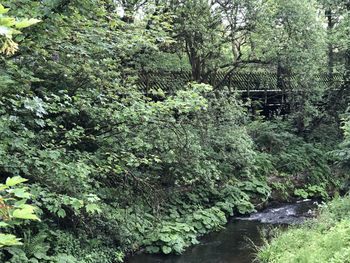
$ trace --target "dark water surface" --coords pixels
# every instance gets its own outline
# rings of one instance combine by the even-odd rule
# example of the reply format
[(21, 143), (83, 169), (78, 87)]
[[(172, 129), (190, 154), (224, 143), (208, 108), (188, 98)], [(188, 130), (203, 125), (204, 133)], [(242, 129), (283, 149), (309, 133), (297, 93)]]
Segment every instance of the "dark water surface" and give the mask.
[(251, 214), (249, 217), (241, 217), (231, 218), (225, 228), (218, 232), (211, 233), (205, 236), (200, 240), (200, 244), (187, 248), (185, 252), (181, 255), (159, 255), (141, 254), (133, 256), (126, 260), (126, 263), (252, 263), (254, 258), (254, 249), (252, 248), (251, 241), (258, 245), (262, 244), (259, 229), (267, 228), (272, 225), (296, 223), (299, 223), (310, 217), (309, 211), (317, 205), (313, 202), (308, 200), (292, 204), (283, 204), (269, 208), (261, 212)]

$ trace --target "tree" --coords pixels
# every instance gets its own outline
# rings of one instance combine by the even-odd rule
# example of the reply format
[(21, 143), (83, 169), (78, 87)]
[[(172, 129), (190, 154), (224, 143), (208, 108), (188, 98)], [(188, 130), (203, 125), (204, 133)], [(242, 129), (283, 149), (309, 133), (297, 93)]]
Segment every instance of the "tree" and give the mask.
[(255, 58), (251, 50), (252, 45), (250, 32), (255, 29), (256, 21), (256, 15), (259, 11), (256, 1), (222, 1), (193, 0), (189, 1), (165, 1), (171, 13), (175, 16), (172, 31), (172, 36), (176, 42), (175, 49), (179, 54), (187, 56), (192, 72), (192, 80), (208, 82), (210, 74), (221, 69), (229, 69), (234, 70), (243, 65), (263, 62)]
[[(3, 7), (0, 3), (0, 43), (1, 47), (0, 52), (7, 55), (11, 55), (15, 53), (18, 48), (18, 44), (13, 40), (13, 36), (22, 33), (17, 29), (20, 29), (28, 27), (41, 21), (33, 18), (29, 19), (25, 19), (19, 20), (15, 18), (4, 15), (11, 9)], [(20, 40), (24, 38), (18, 36), (16, 39)]]
[(219, 13), (213, 1), (199, 0), (193, 0), (189, 1), (170, 1), (170, 8), (175, 16), (173, 30), (173, 37), (177, 42), (177, 47), (185, 53), (188, 59), (192, 69), (192, 79), (201, 82), (208, 71), (216, 67), (221, 57), (221, 53), (224, 42), (223, 41), (224, 32), (222, 26), (222, 21)]
[[(328, 46), (327, 57), (328, 67), (320, 72), (328, 73), (330, 78), (324, 98), (324, 102), (321, 108), (322, 114), (314, 120), (313, 127), (316, 127), (323, 122), (336, 122), (340, 124), (341, 120), (339, 116), (342, 114), (347, 106), (349, 94), (349, 76), (350, 68), (348, 51), (350, 46), (348, 37), (349, 21), (349, 2), (340, 0), (334, 1), (325, 0), (320, 2), (323, 13), (324, 12), (327, 28), (327, 32), (326, 41)], [(336, 80), (335, 78), (336, 74), (342, 76), (343, 81)]]
[[(318, 114), (317, 105), (321, 100), (325, 87), (317, 82), (316, 75), (324, 68), (326, 44), (325, 39), (325, 31), (323, 25), (323, 20), (318, 15), (318, 6), (316, 1), (305, 1), (303, 0), (290, 2), (282, 0), (277, 2), (273, 1), (266, 1), (264, 6), (261, 9), (266, 11), (260, 15), (260, 22), (257, 30), (253, 33), (256, 53), (262, 56), (273, 65), (279, 76), (283, 81), (282, 89), (289, 93), (287, 98), (291, 108), (291, 118), (296, 125), (299, 132), (302, 132)], [(303, 10), (302, 14), (299, 10)], [(263, 34), (264, 38), (260, 38)]]

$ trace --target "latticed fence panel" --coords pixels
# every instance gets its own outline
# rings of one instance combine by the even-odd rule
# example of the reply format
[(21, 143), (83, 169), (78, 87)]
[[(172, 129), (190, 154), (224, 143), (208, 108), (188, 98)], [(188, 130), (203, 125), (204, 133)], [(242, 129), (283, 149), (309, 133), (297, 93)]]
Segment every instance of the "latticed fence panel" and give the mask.
[[(278, 77), (276, 73), (259, 73), (261, 72), (243, 73), (224, 72), (220, 71), (206, 76), (204, 83), (211, 84), (214, 88), (229, 87), (230, 89), (248, 93), (252, 91), (274, 91), (281, 90), (284, 88), (278, 86)], [(160, 89), (171, 92), (183, 88), (188, 83), (192, 81), (192, 76), (191, 72), (180, 72), (174, 71), (172, 72), (151, 72), (139, 74), (139, 78), (137, 83), (139, 87), (143, 89), (147, 92), (151, 89)], [(320, 74), (316, 76), (316, 81), (318, 84), (330, 86), (340, 84), (343, 78), (341, 75)], [(284, 79), (285, 85), (292, 90), (298, 89), (298, 81), (297, 77), (292, 75)]]

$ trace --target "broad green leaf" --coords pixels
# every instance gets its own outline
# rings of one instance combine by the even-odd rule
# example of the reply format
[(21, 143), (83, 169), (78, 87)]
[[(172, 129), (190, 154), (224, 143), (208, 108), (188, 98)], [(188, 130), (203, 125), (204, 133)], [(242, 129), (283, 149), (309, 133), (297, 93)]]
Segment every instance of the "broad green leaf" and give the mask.
[(28, 181), (28, 180), (19, 176), (14, 176), (16, 177), (8, 178), (7, 177), (6, 184), (8, 186), (12, 186), (23, 182)]
[(166, 246), (162, 246), (162, 250), (164, 254), (169, 254), (170, 253), (172, 249), (170, 247)]
[(22, 198), (26, 198), (26, 199), (30, 198), (31, 194), (27, 192), (26, 191), (26, 190), (22, 188), (18, 188), (16, 189), (15, 189), (11, 192), (17, 197)]
[(15, 18), (9, 17), (0, 17), (1, 18), (0, 22), (1, 26), (4, 26), (11, 29), (10, 27), (14, 25), (16, 23)]
[(25, 199), (21, 199), (23, 200), (20, 200), (14, 203), (14, 207), (16, 208), (20, 208), (24, 207), (27, 200)]
[(87, 212), (89, 212), (93, 213), (97, 212), (98, 214), (102, 212), (102, 211), (97, 204), (87, 204), (85, 208)]
[(77, 210), (78, 210), (83, 207), (83, 201), (81, 200), (75, 199), (71, 204), (74, 209)]
[(23, 35), (19, 35), (15, 37), (15, 41), (18, 42), (22, 41), (23, 39), (24, 41), (25, 36)]
[(19, 21), (15, 23), (15, 26), (19, 29), (28, 27), (41, 21), (37, 19), (32, 19), (26, 20), (28, 19), (20, 21)]
[(16, 218), (25, 219), (30, 219), (37, 220), (41, 221), (40, 220), (34, 213), (35, 207), (28, 205), (23, 208), (19, 209), (17, 209), (14, 211), (12, 216)]
[(170, 242), (171, 240), (170, 236), (168, 235), (164, 235), (164, 234), (160, 236), (160, 240), (161, 240), (166, 243)]
[(7, 245), (9, 246), (12, 245), (21, 245), (20, 239), (15, 236), (11, 234), (6, 234), (0, 233), (0, 247)]
[(62, 218), (64, 218), (66, 215), (66, 213), (64, 209), (59, 209), (57, 213), (58, 216)]
[(4, 14), (8, 12), (9, 10), (9, 8), (5, 8), (1, 3), (0, 5), (0, 14)]
[(184, 249), (182, 244), (178, 243), (173, 246), (173, 250), (178, 254), (181, 254), (182, 253)]

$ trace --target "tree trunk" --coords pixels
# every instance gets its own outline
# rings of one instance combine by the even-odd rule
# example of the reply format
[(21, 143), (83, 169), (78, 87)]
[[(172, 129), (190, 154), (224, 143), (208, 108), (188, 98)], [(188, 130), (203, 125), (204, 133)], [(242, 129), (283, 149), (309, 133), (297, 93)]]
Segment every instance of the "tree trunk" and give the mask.
[[(332, 77), (334, 64), (334, 54), (333, 47), (332, 43), (329, 43), (328, 46), (328, 72), (330, 75), (330, 77)], [(327, 10), (326, 9), (325, 14), (327, 17), (328, 22), (327, 24), (328, 34), (330, 35), (332, 34), (332, 30), (334, 26), (333, 20), (332, 17), (332, 12), (331, 10)]]

